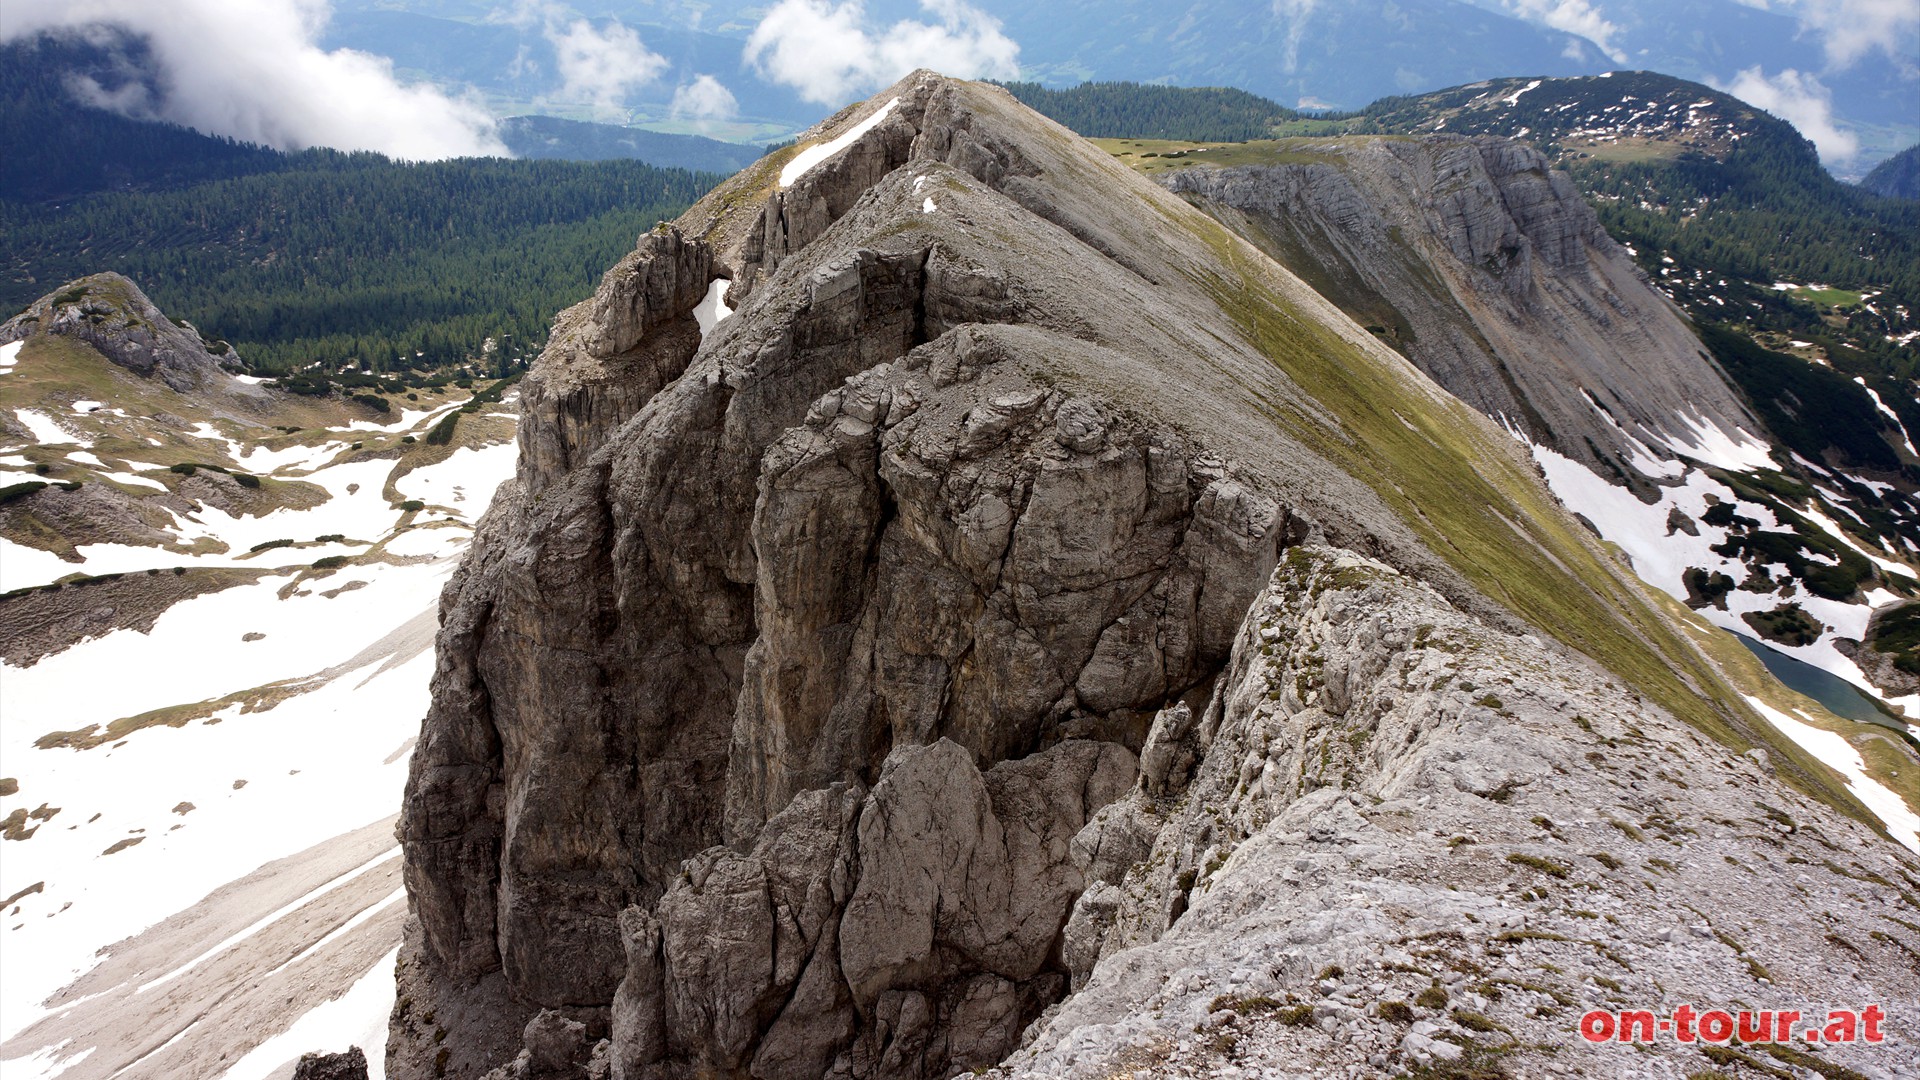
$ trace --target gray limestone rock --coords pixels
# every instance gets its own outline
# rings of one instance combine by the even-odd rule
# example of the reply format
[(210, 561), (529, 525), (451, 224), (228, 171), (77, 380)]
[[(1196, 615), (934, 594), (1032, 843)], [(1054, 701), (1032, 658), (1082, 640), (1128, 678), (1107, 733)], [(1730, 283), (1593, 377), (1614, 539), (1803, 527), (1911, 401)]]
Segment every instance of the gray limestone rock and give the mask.
[(1131, 786), (1133, 757), (1117, 745), (1075, 741), (982, 774), (961, 746), (945, 739), (891, 754), (872, 791), (843, 783), (803, 793), (769, 821), (749, 854), (716, 847), (689, 860), (685, 875), (652, 909), (627, 909), (630, 967), (614, 1001), (613, 1028), (617, 1077), (670, 1076), (705, 1070), (773, 1077), (819, 1076), (841, 1067), (857, 1076), (944, 1075), (945, 1068), (983, 1066), (999, 1060), (1062, 981), (1050, 954), (1083, 879), (1059, 854), (1093, 811)]
[[(1314, 1075), (1388, 1076), (1437, 1065), (1498, 1060), (1509, 1075), (1695, 1075), (1702, 1059), (1695, 1047), (1584, 1042), (1573, 1033), (1581, 1012), (1629, 1000), (1664, 1017), (1681, 1003), (1912, 999), (1920, 976), (1878, 926), (1920, 879), (1920, 858), (1777, 781), (1759, 750), (1746, 756), (1619, 692), (1605, 672), (1531, 637), (1495, 632), (1390, 567), (1331, 548), (1292, 548), (1262, 598), (1251, 606), (1209, 714), (1208, 742), (1180, 805), (1159, 805), (1144, 785), (1100, 813), (1075, 842), (1079, 849), (1123, 819), (1152, 822), (1151, 849), (1112, 883), (1087, 887), (1066, 926), (1064, 953), (1076, 990), (993, 1075), (1006, 1079), (1139, 1075), (1260, 1075), (1314, 1061)], [(1827, 1063), (1871, 1076), (1898, 1076), (1918, 1030), (1904, 1026), (1900, 1051), (1829, 1047)], [(1830, 865), (1818, 872), (1772, 829), (1781, 817), (1818, 832)], [(1324, 708), (1333, 671), (1345, 671), (1345, 709)], [(1447, 991), (1444, 1007), (1421, 994), (1436, 986)]]
[(224, 342), (207, 343), (190, 324), (176, 323), (164, 315), (132, 281), (117, 273), (108, 272), (77, 279), (42, 297), (0, 326), (0, 345), (38, 334), (64, 335), (87, 343), (112, 362), (143, 376), (156, 377), (178, 392), (200, 391), (215, 386), (230, 390), (234, 381), (223, 376), (243, 369), (238, 354)]
[[(387, 1062), (396, 1080), (433, 1076), (437, 1054), (457, 1076), (534, 1066), (527, 1024), (547, 1009), (583, 1026), (569, 1061), (605, 1034), (607, 1074), (629, 1080), (689, 1076), (933, 1078), (1005, 1060), (1031, 1031), (1043, 1056), (1126, 1014), (1158, 1033), (1155, 994), (1177, 995), (1183, 1033), (1210, 1016), (1185, 983), (1147, 990), (1195, 926), (1194, 951), (1240, 955), (1259, 943), (1278, 959), (1239, 967), (1293, 977), (1317, 959), (1214, 918), (1229, 881), (1243, 913), (1298, 912), (1300, 943), (1335, 941), (1340, 896), (1365, 892), (1330, 860), (1348, 853), (1431, 910), (1513, 927), (1493, 902), (1452, 902), (1408, 876), (1437, 858), (1410, 818), (1389, 830), (1369, 799), (1434, 800), (1461, 829), (1512, 825), (1512, 810), (1567, 789), (1582, 760), (1568, 731), (1518, 725), (1413, 663), (1445, 664), (1410, 618), (1447, 628), (1459, 664), (1560, 666), (1611, 738), (1672, 723), (1562, 652), (1511, 645), (1523, 623), (1475, 587), (1427, 513), (1484, 471), (1479, 517), (1509, 530), (1470, 539), (1601, 603), (1640, 604), (1562, 515), (1535, 533), (1513, 519), (1552, 510), (1512, 441), (1207, 217), (994, 90), (919, 73), (823, 127), (826, 138), (898, 100), (881, 124), (783, 189), (780, 155), (740, 175), (642, 247), (560, 323), (526, 390), (520, 479), (503, 486), (443, 597), (432, 706), (415, 750), (399, 829), (412, 912)], [(1577, 262), (1586, 233), (1541, 222), (1538, 209), (1513, 209), (1514, 266)], [(1369, 465), (1356, 421), (1390, 390), (1404, 409), (1386, 436), (1424, 440), (1386, 466)], [(716, 277), (729, 278), (732, 315), (701, 335), (689, 312)], [(1289, 592), (1271, 576), (1299, 554), (1319, 577), (1341, 586)], [(1343, 379), (1343, 364), (1367, 375), (1358, 404), (1304, 378)], [(1347, 1025), (1364, 1003), (1349, 995), (1312, 1024)], [(1512, 201), (1544, 200), (1554, 183), (1520, 178)], [(1257, 861), (1250, 837), (1270, 836), (1284, 856)], [(1508, 249), (1473, 227), (1467, 253)], [(1410, 593), (1355, 584), (1405, 576)]]

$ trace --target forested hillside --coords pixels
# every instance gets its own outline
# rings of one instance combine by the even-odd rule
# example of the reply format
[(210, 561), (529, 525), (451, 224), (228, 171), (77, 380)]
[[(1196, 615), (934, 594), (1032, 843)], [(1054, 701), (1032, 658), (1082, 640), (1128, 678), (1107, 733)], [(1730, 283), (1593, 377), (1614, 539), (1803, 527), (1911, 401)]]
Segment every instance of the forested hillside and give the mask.
[(164, 309), (233, 344), (255, 370), (272, 374), (309, 366), (430, 367), (483, 355), (503, 371), (536, 350), (556, 312), (590, 293), (600, 274), (658, 220), (674, 218), (720, 177), (626, 160), (588, 163), (486, 159), (404, 164), (373, 154), (314, 150), (290, 155), (165, 124), (131, 120), (77, 103), (68, 84), (73, 71), (127, 80), (87, 46), (46, 42), (0, 49), (0, 236), (0, 318), (11, 315), (60, 282), (106, 270), (124, 272)]
[(727, 142), (695, 135), (663, 133), (636, 128), (535, 115), (507, 117), (500, 121), (499, 136), (517, 158), (587, 161), (634, 159), (657, 165), (680, 167), (729, 175), (753, 163), (763, 152), (759, 145)]
[(1238, 89), (1214, 87), (1184, 88), (1125, 82), (1089, 83), (1059, 91), (1031, 81), (1000, 84), (1025, 104), (1078, 133), (1091, 138), (1115, 137), (1220, 141), (1241, 141), (1267, 137), (1277, 124), (1299, 118), (1300, 114), (1265, 98)]
[(587, 163), (480, 159), (405, 165), (376, 155), (309, 151), (275, 172), (153, 192), (98, 193), (61, 205), (0, 203), (0, 231), (7, 236), (0, 308), (11, 314), (60, 281), (109, 269), (136, 280), (160, 305), (233, 344), (257, 371), (277, 372), (318, 362), (332, 366), (356, 359), (378, 370), (401, 363), (429, 366), (478, 354), (487, 338), (508, 342), (501, 355), (530, 355), (557, 311), (587, 295), (602, 272), (658, 220), (673, 218), (718, 178), (622, 161)]
[[(286, 157), (267, 148), (206, 136), (179, 125), (134, 120), (77, 103), (70, 81), (82, 75), (107, 84), (128, 77), (99, 50), (82, 44), (46, 39), (0, 46), (0, 147), (0, 200), (37, 201), (71, 197), (102, 190), (157, 189), (285, 168)], [(137, 60), (144, 52), (144, 45), (130, 42), (125, 46)]]

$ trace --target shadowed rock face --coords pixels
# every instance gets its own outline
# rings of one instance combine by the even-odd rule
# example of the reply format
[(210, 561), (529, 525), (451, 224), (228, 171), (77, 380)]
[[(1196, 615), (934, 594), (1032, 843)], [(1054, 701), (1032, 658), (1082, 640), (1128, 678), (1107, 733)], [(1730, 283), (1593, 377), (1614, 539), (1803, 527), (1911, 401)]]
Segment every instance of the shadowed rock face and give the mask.
[(225, 350), (216, 357), (191, 325), (177, 325), (166, 317), (131, 280), (112, 272), (77, 279), (51, 292), (0, 326), (0, 344), (12, 343), (37, 333), (68, 336), (87, 343), (112, 362), (143, 376), (156, 376), (177, 392), (201, 390), (216, 382), (224, 389), (233, 380), (220, 378), (221, 373), (242, 371), (239, 356), (221, 342), (213, 347)]
[(1645, 442), (1657, 457), (1670, 457), (1661, 440), (1688, 434), (1679, 417), (1758, 434), (1763, 430), (1701, 347), (1680, 311), (1648, 285), (1646, 277), (1604, 230), (1574, 185), (1531, 146), (1493, 137), (1434, 136), (1423, 140), (1329, 140), (1321, 163), (1189, 169), (1166, 175), (1162, 181), (1308, 279), (1359, 321), (1383, 335), (1436, 381), (1472, 406), (1603, 475), (1623, 476), (1646, 488), (1652, 481), (1631, 465), (1647, 456), (1627, 439)]
[[(1181, 202), (993, 90), (920, 73), (828, 123), (823, 139), (897, 100), (885, 118), (841, 153), (779, 189), (779, 157), (737, 176), (610, 271), (594, 298), (564, 314), (527, 385), (520, 479), (503, 487), (443, 599), (433, 703), (413, 758), (400, 829), (412, 912), (387, 1060), (389, 1075), (682, 1077), (940, 1077), (1002, 1060), (1119, 936), (1068, 931), (1106, 909), (1076, 905), (1090, 882), (1115, 882), (1154, 849), (1154, 832), (1088, 825), (1133, 789), (1171, 798), (1205, 757), (1206, 728), (1247, 613), (1285, 553), (1309, 541), (1353, 549), (1430, 585), (1466, 618), (1509, 629), (1513, 618), (1464, 583), (1375, 492), (1308, 445), (1346, 445), (1347, 427), (1264, 351), (1222, 301), (1258, 255)], [(1460, 420), (1461, 469), (1525, 469), (1514, 447), (1306, 289), (1260, 260), (1264, 302), (1350, 362)], [(692, 311), (721, 276), (734, 312), (702, 335)]]

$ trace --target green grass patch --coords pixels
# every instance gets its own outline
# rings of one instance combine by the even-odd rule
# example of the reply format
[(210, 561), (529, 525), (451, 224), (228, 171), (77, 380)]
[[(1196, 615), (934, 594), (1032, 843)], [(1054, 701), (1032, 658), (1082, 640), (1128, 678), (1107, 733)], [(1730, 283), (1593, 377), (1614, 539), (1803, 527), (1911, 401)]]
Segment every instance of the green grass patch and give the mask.
[(1510, 863), (1531, 868), (1553, 877), (1563, 879), (1568, 877), (1572, 869), (1570, 864), (1539, 856), (1518, 852), (1507, 855), (1506, 859)]
[(1818, 305), (1832, 307), (1852, 307), (1863, 303), (1863, 296), (1860, 292), (1836, 288), (1823, 288), (1801, 287), (1791, 291), (1795, 297)]

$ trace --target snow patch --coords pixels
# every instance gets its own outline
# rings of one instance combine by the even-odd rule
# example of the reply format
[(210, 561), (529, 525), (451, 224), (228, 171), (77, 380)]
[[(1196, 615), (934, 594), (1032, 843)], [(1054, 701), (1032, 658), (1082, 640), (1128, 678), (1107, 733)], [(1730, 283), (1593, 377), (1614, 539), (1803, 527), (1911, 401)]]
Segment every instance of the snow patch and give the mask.
[(19, 354), (25, 341), (16, 341), (0, 346), (0, 375), (12, 371), (18, 362)]
[(1914, 445), (1898, 414), (1887, 405), (1873, 388), (1867, 386), (1864, 377), (1855, 376), (1854, 381), (1863, 388), (1871, 398), (1877, 410), (1892, 420), (1896, 429), (1900, 432), (1903, 444), (1909, 455), (1920, 456), (1916, 453)]
[(779, 177), (779, 187), (786, 189), (814, 167), (831, 158), (882, 122), (900, 102), (896, 96), (874, 113), (831, 141), (806, 148), (797, 154), (783, 168)]
[(73, 443), (85, 447), (91, 445), (91, 441), (82, 439), (67, 432), (51, 417), (34, 409), (16, 409), (15, 418), (28, 429), (34, 443), (44, 445)]
[[(44, 892), (18, 901), (24, 911), (0, 933), (0, 951), (7, 956), (7, 978), (0, 986), (0, 1040), (9, 1037), (44, 1015), (38, 1003), (97, 963), (100, 947), (140, 932), (260, 866), (387, 817), (399, 803), (409, 764), (403, 749), (427, 707), (434, 660), (431, 648), (389, 670), (380, 671), (377, 658), (267, 711), (243, 714), (236, 707), (183, 727), (136, 732), (121, 745), (82, 751), (36, 748), (31, 740), (46, 730), (77, 726), (45, 703), (50, 695), (76, 702), (74, 687), (164, 680), (180, 667), (222, 667), (246, 682), (244, 651), (307, 637), (296, 613), (268, 624), (257, 610), (245, 624), (229, 623), (183, 650), (157, 632), (131, 666), (91, 669), (92, 678), (77, 683), (71, 671), (31, 689), (20, 686), (60, 656), (23, 671), (7, 668), (9, 728), (0, 739), (10, 774), (20, 778), (21, 796), (64, 808), (25, 842), (11, 843), (0, 872), (0, 896), (44, 880)], [(367, 616), (350, 632), (334, 626), (329, 649), (310, 640), (306, 671), (359, 649), (386, 625)], [(250, 624), (272, 630), (264, 642), (243, 643), (239, 632)], [(149, 708), (193, 697), (154, 691), (142, 703)], [(136, 835), (144, 841), (107, 856), (104, 849)], [(369, 588), (338, 598), (377, 597), (386, 590)], [(271, 589), (259, 591), (254, 604), (273, 602)], [(103, 641), (68, 650), (83, 657)], [(183, 817), (172, 810), (185, 801), (196, 807)], [(100, 670), (114, 670), (119, 677), (101, 680)]]
[[(1569, 508), (1589, 520), (1606, 539), (1625, 550), (1639, 578), (1684, 603), (1688, 599), (1683, 576), (1690, 567), (1725, 574), (1737, 583), (1747, 579), (1748, 566), (1711, 548), (1726, 541), (1729, 529), (1709, 525), (1702, 519), (1709, 506), (1708, 495), (1734, 506), (1736, 514), (1769, 523), (1773, 514), (1758, 504), (1742, 502), (1731, 489), (1695, 469), (1687, 471), (1680, 484), (1664, 488), (1660, 501), (1645, 504), (1628, 489), (1608, 481), (1581, 464), (1542, 446), (1530, 447), (1553, 493)], [(1831, 600), (1800, 590), (1790, 599), (1828, 629), (1812, 645), (1797, 647), (1770, 642), (1770, 647), (1832, 673), (1877, 697), (1878, 692), (1853, 660), (1840, 653), (1832, 643), (1838, 637), (1861, 639), (1871, 613), (1869, 605)], [(1773, 592), (1756, 593), (1736, 588), (1725, 595), (1726, 611), (1713, 607), (1699, 608), (1699, 614), (1721, 628), (1751, 636), (1754, 630), (1740, 617), (1744, 614), (1766, 612), (1787, 601)], [(1667, 528), (1668, 517), (1675, 508), (1693, 519), (1697, 535)], [(1784, 565), (1767, 568), (1776, 579), (1786, 576)]]
[(703, 338), (713, 330), (715, 326), (733, 313), (731, 308), (725, 303), (725, 297), (731, 283), (729, 279), (717, 278), (709, 284), (705, 298), (692, 310)]
[(149, 478), (127, 473), (104, 472), (99, 475), (101, 479), (111, 481), (125, 485), (161, 491), (169, 491), (168, 487), (163, 483)]
[(489, 504), (498, 485), (513, 474), (518, 454), (517, 444), (509, 442), (479, 448), (461, 447), (441, 463), (416, 469), (396, 481), (403, 498), (413, 498), (438, 506), (471, 505), (474, 519)]
[(1687, 436), (1672, 436), (1667, 439), (1669, 448), (1709, 465), (1732, 471), (1743, 471), (1774, 468), (1769, 445), (1736, 426), (1732, 435), (1711, 421), (1689, 414), (1680, 414), (1675, 419), (1688, 430)]
[(1854, 796), (1883, 822), (1894, 839), (1916, 853), (1920, 853), (1920, 817), (1899, 795), (1867, 775), (1861, 755), (1844, 737), (1796, 719), (1753, 696), (1746, 696), (1746, 701), (1799, 746), (1846, 778)]
[(355, 420), (346, 425), (346, 430), (393, 433), (408, 431), (429, 421), (437, 422), (440, 418), (464, 405), (465, 401), (455, 401), (433, 408), (421, 410), (403, 409), (400, 419), (384, 424), (372, 421)]
[(323, 468), (337, 454), (348, 447), (350, 443), (329, 440), (316, 445), (296, 444), (275, 451), (259, 444), (252, 446), (242, 454), (233, 455), (234, 460), (249, 470), (261, 474), (274, 475), (286, 470), (294, 470), (293, 475), (299, 475), (298, 470), (310, 472)]

